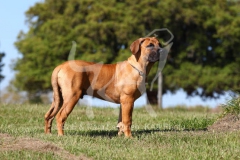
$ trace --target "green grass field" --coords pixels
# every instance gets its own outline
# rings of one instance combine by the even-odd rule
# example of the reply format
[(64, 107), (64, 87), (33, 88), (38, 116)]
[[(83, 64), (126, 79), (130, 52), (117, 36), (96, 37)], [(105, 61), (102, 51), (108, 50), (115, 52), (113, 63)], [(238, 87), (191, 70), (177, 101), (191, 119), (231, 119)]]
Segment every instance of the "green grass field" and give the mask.
[(133, 138), (128, 139), (123, 136), (118, 137), (116, 127), (118, 116), (118, 109), (108, 108), (93, 108), (93, 114), (89, 116), (89, 110), (85, 107), (76, 106), (70, 115), (65, 125), (65, 136), (61, 137), (57, 137), (56, 124), (54, 119), (53, 132), (51, 135), (44, 135), (44, 115), (50, 106), (42, 105), (0, 105), (0, 159), (60, 159), (86, 159), (90, 158), (95, 159), (149, 159), (153, 160), (166, 159), (240, 159), (240, 131), (228, 132), (209, 132), (206, 128), (214, 123), (221, 113), (213, 113), (210, 109), (198, 107), (187, 109), (183, 107), (179, 107), (161, 110), (156, 110), (157, 117), (150, 116), (145, 108), (135, 108), (133, 115), (133, 123), (132, 130)]

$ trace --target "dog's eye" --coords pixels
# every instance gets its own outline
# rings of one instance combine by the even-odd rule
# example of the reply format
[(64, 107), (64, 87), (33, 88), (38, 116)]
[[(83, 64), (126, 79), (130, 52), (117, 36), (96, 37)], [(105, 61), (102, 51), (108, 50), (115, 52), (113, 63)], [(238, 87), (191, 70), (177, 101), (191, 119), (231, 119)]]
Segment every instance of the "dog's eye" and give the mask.
[(154, 47), (154, 45), (155, 44), (151, 43), (146, 47)]

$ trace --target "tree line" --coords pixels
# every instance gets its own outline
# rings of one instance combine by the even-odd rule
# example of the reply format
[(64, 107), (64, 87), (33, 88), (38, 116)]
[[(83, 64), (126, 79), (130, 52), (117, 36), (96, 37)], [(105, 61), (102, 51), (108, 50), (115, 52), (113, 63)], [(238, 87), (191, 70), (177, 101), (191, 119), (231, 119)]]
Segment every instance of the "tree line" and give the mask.
[[(131, 54), (129, 48), (130, 44), (137, 38), (145, 36), (154, 29), (163, 28), (167, 28), (174, 34), (173, 45), (169, 54), (166, 66), (163, 70), (163, 94), (167, 91), (174, 92), (181, 88), (190, 96), (198, 95), (203, 98), (216, 97), (229, 90), (240, 91), (240, 16), (239, 11), (240, 5), (240, 1), (218, 0), (204, 1), (188, 0), (178, 1), (166, 0), (162, 1), (158, 0), (115, 0), (111, 1), (107, 0), (100, 1), (90, 0), (70, 0), (64, 1), (44, 0), (46, 1), (37, 3), (26, 11), (26, 20), (29, 26), (28, 32), (20, 32), (15, 45), (22, 56), (14, 65), (16, 76), (12, 83), (19, 91), (28, 91), (28, 96), (33, 102), (38, 101), (41, 94), (47, 92), (51, 91), (50, 77), (54, 67), (67, 60), (73, 40), (77, 43), (76, 58), (88, 61), (96, 62), (113, 63), (127, 59)], [(149, 75), (149, 83), (151, 83), (157, 69), (156, 64)], [(151, 97), (156, 98), (157, 82), (152, 93), (148, 92)], [(164, 39), (164, 35), (158, 37)]]

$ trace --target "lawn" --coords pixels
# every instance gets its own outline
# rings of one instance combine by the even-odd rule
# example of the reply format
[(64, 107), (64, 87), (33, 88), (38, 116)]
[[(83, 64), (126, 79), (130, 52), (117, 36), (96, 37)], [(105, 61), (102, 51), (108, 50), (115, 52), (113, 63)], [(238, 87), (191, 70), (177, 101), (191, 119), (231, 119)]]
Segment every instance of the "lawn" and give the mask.
[(133, 123), (132, 130), (133, 138), (128, 139), (123, 136), (117, 136), (117, 132), (116, 128), (118, 116), (118, 109), (110, 108), (89, 108), (77, 106), (70, 115), (65, 125), (65, 136), (61, 137), (57, 137), (56, 124), (54, 119), (53, 132), (51, 135), (44, 135), (44, 114), (50, 107), (46, 105), (0, 105), (0, 159), (89, 159), (149, 159), (153, 160), (166, 159), (240, 159), (240, 131), (219, 132), (207, 131), (207, 127), (213, 124), (219, 116), (220, 113), (215, 113), (210, 109), (202, 107), (197, 107), (188, 109), (184, 107), (178, 107), (161, 110), (155, 110), (156, 116), (154, 117), (149, 114), (145, 108), (135, 108), (133, 114)]

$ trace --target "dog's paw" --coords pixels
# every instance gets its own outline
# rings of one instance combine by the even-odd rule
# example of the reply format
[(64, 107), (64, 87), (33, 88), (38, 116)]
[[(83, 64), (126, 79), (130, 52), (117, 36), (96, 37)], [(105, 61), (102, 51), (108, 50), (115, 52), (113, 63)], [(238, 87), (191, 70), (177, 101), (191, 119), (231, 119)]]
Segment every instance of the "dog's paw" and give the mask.
[(118, 128), (118, 134), (119, 136), (123, 134), (124, 132), (124, 126), (122, 122), (119, 122), (116, 127)]
[(119, 128), (123, 128), (123, 123), (121, 122), (119, 122), (116, 127)]

